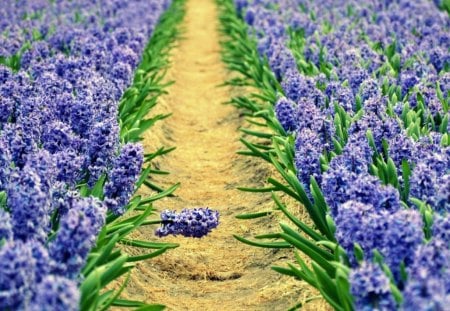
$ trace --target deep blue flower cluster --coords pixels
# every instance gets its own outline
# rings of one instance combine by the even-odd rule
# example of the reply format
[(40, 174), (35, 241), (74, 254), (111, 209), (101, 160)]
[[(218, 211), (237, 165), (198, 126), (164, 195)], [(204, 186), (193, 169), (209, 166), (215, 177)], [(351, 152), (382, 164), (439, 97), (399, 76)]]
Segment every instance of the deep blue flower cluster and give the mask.
[(194, 209), (184, 209), (179, 213), (174, 211), (166, 210), (161, 213), (162, 227), (158, 228), (155, 235), (162, 237), (170, 235), (180, 235), (188, 237), (200, 238), (205, 236), (219, 225), (219, 212), (206, 208), (196, 208)]
[[(448, 268), (434, 270), (420, 269), (417, 262), (429, 255), (430, 266), (439, 251), (446, 265), (450, 261), (448, 237), (450, 228), (441, 218), (447, 219), (450, 211), (450, 149), (448, 145), (449, 126), (448, 117), (450, 51), (450, 18), (430, 1), (395, 0), (391, 1), (322, 0), (310, 2), (295, 0), (261, 1), (235, 1), (238, 10), (247, 22), (250, 36), (256, 39), (260, 56), (267, 59), (284, 92), (274, 107), (277, 118), (288, 134), (295, 137), (295, 162), (298, 178), (308, 194), (311, 175), (318, 181), (336, 226), (336, 238), (348, 255), (352, 269), (351, 276), (352, 291), (356, 310), (390, 310), (398, 308), (390, 293), (389, 280), (378, 266), (371, 263), (375, 249), (382, 255), (404, 297), (403, 309), (444, 309), (450, 293)], [(431, 237), (424, 238), (425, 218), (417, 209), (416, 199), (423, 201), (431, 210), (431, 218), (435, 224)], [(360, 264), (354, 254), (354, 243), (358, 243), (365, 254), (366, 263)], [(379, 163), (393, 163), (395, 172), (381, 172), (385, 167)], [(405, 164), (411, 173), (405, 181)], [(401, 275), (403, 269), (409, 272), (407, 277)]]
[[(41, 310), (77, 310), (80, 297), (78, 290), (81, 271), (105, 221), (108, 210), (119, 215), (124, 213), (140, 174), (143, 160), (143, 151), (140, 145), (120, 145), (118, 103), (125, 91), (131, 84), (146, 44), (162, 13), (170, 6), (171, 0), (33, 1), (3, 1), (0, 7), (0, 195), (2, 199), (0, 209), (0, 309)], [(92, 188), (99, 182), (105, 181), (105, 203), (93, 197), (81, 197), (78, 186), (85, 184)]]

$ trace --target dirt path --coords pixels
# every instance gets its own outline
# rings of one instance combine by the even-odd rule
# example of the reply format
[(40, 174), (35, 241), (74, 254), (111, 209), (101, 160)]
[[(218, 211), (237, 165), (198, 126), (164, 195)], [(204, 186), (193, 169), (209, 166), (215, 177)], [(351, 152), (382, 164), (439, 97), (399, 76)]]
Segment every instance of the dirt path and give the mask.
[[(147, 150), (154, 150), (158, 145), (177, 146), (176, 150), (158, 162), (159, 167), (172, 173), (168, 176), (156, 177), (155, 183), (167, 187), (179, 181), (181, 185), (174, 198), (167, 198), (156, 203), (157, 210), (204, 206), (219, 210), (221, 214), (221, 224), (213, 233), (204, 239), (165, 238), (164, 241), (181, 243), (180, 247), (152, 260), (140, 264), (133, 274), (125, 295), (130, 298), (166, 304), (170, 310), (215, 310), (226, 311), (255, 310), (283, 310), (314, 294), (304, 283), (283, 277), (271, 270), (270, 266), (287, 256), (288, 252), (259, 249), (247, 246), (235, 240), (232, 235), (237, 234), (247, 236), (268, 231), (271, 224), (268, 219), (257, 222), (247, 222), (235, 219), (236, 214), (269, 209), (272, 205), (270, 197), (264, 194), (243, 193), (235, 189), (238, 185), (255, 185), (269, 174), (269, 168), (256, 160), (236, 155), (236, 151), (241, 149), (238, 129), (243, 122), (234, 108), (221, 104), (231, 98), (230, 89), (216, 87), (227, 79), (227, 73), (220, 57), (219, 35), (217, 29), (217, 8), (214, 0), (187, 0), (187, 16), (182, 24), (185, 29), (184, 38), (173, 51), (171, 68), (167, 77), (177, 82), (169, 90), (170, 94), (163, 97), (158, 107), (161, 112), (172, 112), (173, 116), (148, 133), (144, 143)], [(154, 240), (153, 231), (142, 230), (136, 238)]]

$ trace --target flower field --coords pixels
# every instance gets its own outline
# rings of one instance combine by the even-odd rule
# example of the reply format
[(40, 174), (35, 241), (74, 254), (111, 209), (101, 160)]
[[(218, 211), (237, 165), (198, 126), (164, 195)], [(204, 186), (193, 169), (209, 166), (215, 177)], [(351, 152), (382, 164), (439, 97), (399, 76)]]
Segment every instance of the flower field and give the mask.
[(105, 310), (109, 309), (164, 310), (253, 310), (446, 310), (450, 301), (450, 14), (449, 1), (261, 0), (113, 0), (1, 1), (0, 12), (0, 310)]

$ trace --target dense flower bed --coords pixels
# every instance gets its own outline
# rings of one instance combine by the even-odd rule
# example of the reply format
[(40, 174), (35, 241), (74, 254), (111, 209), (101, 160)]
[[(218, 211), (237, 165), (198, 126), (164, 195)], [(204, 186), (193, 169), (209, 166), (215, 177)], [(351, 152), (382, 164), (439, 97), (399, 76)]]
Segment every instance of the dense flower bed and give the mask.
[(319, 200), (311, 182), (320, 187), (335, 227), (334, 236), (349, 258), (343, 261), (351, 268), (348, 276), (355, 309), (402, 309), (445, 310), (450, 296), (450, 153), (448, 104), (450, 97), (450, 17), (430, 1), (328, 1), (254, 1), (236, 0), (236, 8), (249, 27), (249, 36), (256, 39), (259, 56), (266, 59), (282, 89), (275, 107), (276, 116), (286, 133), (295, 137), (294, 159), (297, 176), (311, 202)]
[[(171, 0), (97, 1), (2, 1), (0, 12), (0, 309), (55, 310), (78, 310), (80, 273), (101, 229), (105, 224), (107, 213), (118, 215), (122, 214), (134, 190), (134, 186), (140, 174), (144, 155), (141, 145), (124, 141), (119, 122), (119, 100), (132, 81), (146, 44), (163, 12), (168, 8)], [(105, 185), (100, 198), (86, 195)]]

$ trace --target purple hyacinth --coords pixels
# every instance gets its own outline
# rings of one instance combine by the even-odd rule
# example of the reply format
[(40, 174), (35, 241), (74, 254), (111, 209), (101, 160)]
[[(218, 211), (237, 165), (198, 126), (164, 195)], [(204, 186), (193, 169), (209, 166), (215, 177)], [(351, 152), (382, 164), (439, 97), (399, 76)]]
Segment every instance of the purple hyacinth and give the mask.
[(295, 159), (295, 163), (297, 171), (297, 176), (304, 186), (308, 194), (309, 192), (310, 179), (312, 175), (320, 185), (321, 184), (322, 178), (321, 173), (320, 156), (322, 155), (324, 147), (323, 146), (319, 136), (312, 130), (306, 128), (299, 132), (296, 140)]
[(283, 97), (278, 100), (276, 105), (275, 108), (275, 113), (277, 117), (278, 120), (282, 126), (285, 131), (290, 132), (295, 131), (297, 128), (297, 121), (295, 117), (295, 103)]
[(422, 162), (417, 164), (417, 165), (412, 173), (410, 180), (410, 196), (424, 201), (433, 205), (438, 179), (436, 172), (425, 163)]
[(54, 240), (49, 243), (49, 254), (53, 260), (57, 263), (54, 268), (56, 273), (71, 279), (76, 279), (86, 261), (89, 252), (95, 243), (97, 235), (104, 224), (106, 211), (102, 203), (96, 199), (91, 197), (89, 198), (81, 198), (73, 200), (72, 204), (67, 213), (62, 216), (59, 229)]
[(412, 265), (408, 270), (408, 279), (403, 292), (404, 301), (402, 306), (404, 310), (414, 309), (421, 310), (445, 310), (450, 302), (449, 298), (450, 288), (450, 250), (447, 243), (439, 239), (433, 239), (430, 243), (420, 246), (415, 252)]
[(115, 119), (106, 120), (96, 123), (92, 128), (89, 137), (89, 146), (88, 148), (90, 177), (89, 178), (89, 185), (93, 186), (104, 172), (105, 173), (109, 166), (119, 145), (119, 128), (117, 120)]
[(125, 212), (125, 207), (132, 195), (134, 191), (136, 181), (138, 180), (143, 162), (143, 150), (142, 145), (130, 143), (123, 146), (119, 156), (114, 160), (112, 169), (108, 177), (108, 181), (105, 186), (105, 202), (109, 210), (115, 214), (120, 215)]
[(438, 239), (443, 241), (448, 244), (450, 244), (450, 214), (446, 214), (448, 215), (442, 216), (435, 215), (433, 224), (432, 229), (432, 233), (433, 239)]
[(12, 159), (10, 151), (5, 138), (4, 137), (0, 135), (0, 191), (4, 190), (6, 187), (8, 183), (9, 178), (11, 169)]
[(15, 242), (10, 241), (0, 247), (0, 309), (5, 310), (21, 309), (25, 310), (30, 306), (30, 302), (32, 298), (32, 290), (35, 285), (34, 268), (35, 270), (35, 262), (33, 258), (31, 248), (26, 244), (19, 241)]
[(33, 299), (31, 309), (33, 311), (44, 310), (67, 311), (79, 311), (80, 293), (76, 282), (60, 276), (48, 275), (37, 286)]
[(299, 99), (303, 97), (307, 97), (310, 91), (310, 85), (307, 84), (303, 77), (299, 74), (297, 70), (291, 70), (287, 72), (285, 77), (282, 82), (282, 86), (286, 97), (296, 103)]
[(9, 212), (6, 211), (0, 208), (0, 245), (2, 240), (8, 240), (12, 239), (13, 235), (12, 225), (11, 222), (11, 218)]
[(385, 235), (383, 245), (381, 252), (385, 257), (385, 261), (391, 269), (397, 282), (401, 282), (401, 268), (400, 266), (403, 262), (407, 267), (412, 263), (414, 254), (417, 247), (423, 243), (424, 239), (422, 215), (418, 211), (414, 210), (401, 210), (389, 216), (388, 226), (385, 232), (383, 232)]
[(2, 124), (8, 121), (12, 114), (15, 104), (14, 100), (10, 98), (6, 97), (0, 97), (0, 129), (2, 126)]
[(27, 244), (31, 250), (33, 258), (35, 262), (35, 279), (37, 283), (41, 282), (44, 277), (49, 274), (51, 270), (55, 263), (49, 256), (48, 251), (44, 243), (32, 240), (27, 242)]
[(56, 171), (55, 173), (57, 181), (64, 182), (70, 185), (74, 185), (80, 181), (83, 176), (83, 165), (85, 162), (86, 156), (78, 153), (72, 149), (67, 149), (54, 154), (56, 165)]
[(391, 292), (389, 279), (378, 265), (366, 262), (363, 262), (361, 266), (351, 271), (349, 280), (350, 282), (350, 290), (354, 300), (354, 306), (356, 310), (376, 310), (385, 311), (398, 309), (397, 308), (395, 301)]
[(395, 163), (396, 167), (400, 168), (404, 159), (410, 163), (413, 161), (413, 157), (416, 153), (416, 145), (413, 139), (405, 135), (405, 133), (401, 133), (403, 134), (397, 135), (389, 140), (389, 155)]
[(380, 91), (378, 83), (376, 80), (370, 78), (365, 80), (364, 80), (360, 86), (361, 100), (362, 98), (363, 102), (371, 98), (376, 98), (380, 96)]
[(193, 209), (183, 209), (179, 214), (174, 211), (166, 210), (161, 213), (162, 227), (158, 228), (155, 234), (162, 237), (169, 235), (181, 235), (187, 237), (191, 237), (200, 238), (206, 235), (219, 225), (219, 212), (205, 208), (197, 208)]
[(377, 213), (373, 207), (373, 206), (355, 201), (349, 201), (339, 206), (339, 214), (335, 217), (336, 229), (336, 238), (341, 246), (347, 251), (351, 265), (356, 265), (356, 259), (353, 252), (354, 247), (354, 243), (358, 243), (365, 253), (365, 259), (371, 259), (373, 255), (373, 250), (377, 249), (380, 250), (383, 248), (383, 235), (388, 226), (387, 217), (388, 213)]
[(435, 210), (440, 212), (441, 213), (449, 213), (450, 211), (450, 174), (445, 175), (439, 179), (438, 188), (436, 192), (436, 194), (434, 198), (434, 208)]
[(273, 50), (273, 53), (269, 59), (269, 63), (272, 70), (277, 78), (277, 79), (281, 80), (286, 74), (290, 68), (294, 68), (296, 65), (295, 59), (290, 50), (283, 46), (279, 46), (277, 49)]
[(77, 150), (81, 149), (81, 141), (79, 137), (72, 131), (69, 125), (60, 121), (55, 121), (50, 123), (48, 127), (45, 128), (42, 137), (42, 143), (44, 148), (53, 154), (60, 151), (70, 148)]
[(7, 190), (8, 198), (8, 206), (11, 211), (12, 220), (14, 235), (15, 239), (20, 239), (25, 241), (28, 239), (35, 239), (41, 241), (45, 240), (50, 229), (49, 225), (50, 219), (50, 201), (49, 194), (45, 191), (45, 187), (36, 171), (26, 166), (23, 170), (14, 172)]

